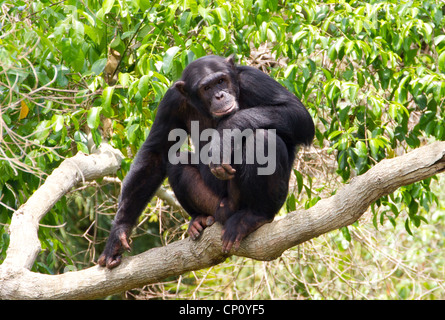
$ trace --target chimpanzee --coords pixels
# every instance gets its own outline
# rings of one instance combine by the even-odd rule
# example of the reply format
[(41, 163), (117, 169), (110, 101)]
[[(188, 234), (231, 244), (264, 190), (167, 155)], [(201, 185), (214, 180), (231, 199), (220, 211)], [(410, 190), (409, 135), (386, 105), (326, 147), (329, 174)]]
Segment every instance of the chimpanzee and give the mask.
[[(233, 248), (238, 249), (242, 239), (262, 225), (272, 220), (283, 204), (287, 196), (289, 179), (293, 164), (297, 145), (310, 145), (314, 135), (314, 124), (310, 115), (298, 98), (266, 74), (252, 67), (235, 65), (232, 57), (207, 56), (195, 60), (186, 67), (181, 78), (166, 93), (158, 108), (155, 119), (148, 137), (138, 152), (122, 186), (117, 213), (104, 251), (98, 261), (99, 265), (114, 268), (120, 264), (123, 250), (130, 250), (128, 239), (137, 219), (166, 176), (178, 200), (191, 217), (187, 232), (192, 240), (196, 240), (205, 228), (217, 221), (223, 225), (222, 238), (222, 252), (227, 253)], [(170, 136), (178, 130), (193, 136), (193, 130), (201, 134), (200, 141), (192, 141), (197, 148), (207, 148), (208, 159), (204, 161), (201, 157), (195, 157), (200, 150), (193, 152), (177, 151), (172, 146), (182, 144)], [(256, 159), (249, 162), (248, 146), (268, 150), (268, 155), (274, 155), (273, 171), (259, 175), (262, 163)], [(236, 162), (233, 154), (241, 148), (243, 152)], [(256, 132), (255, 139), (249, 139), (245, 132)], [(237, 147), (232, 143), (239, 135), (243, 135)], [(225, 131), (232, 134), (226, 136)]]

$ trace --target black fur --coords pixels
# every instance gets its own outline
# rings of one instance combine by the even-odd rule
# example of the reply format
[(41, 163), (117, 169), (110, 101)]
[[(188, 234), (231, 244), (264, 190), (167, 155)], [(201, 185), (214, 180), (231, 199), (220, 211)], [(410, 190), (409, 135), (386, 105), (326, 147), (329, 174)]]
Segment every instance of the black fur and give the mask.
[[(224, 225), (222, 239), (224, 252), (228, 252), (234, 244), (236, 249), (242, 239), (261, 225), (272, 220), (285, 201), (288, 190), (288, 182), (294, 159), (296, 146), (300, 144), (309, 145), (314, 137), (314, 124), (308, 112), (298, 99), (272, 78), (255, 68), (244, 66), (235, 66), (231, 58), (226, 59), (218, 56), (207, 56), (199, 59), (190, 64), (184, 71), (181, 79), (169, 89), (158, 107), (156, 118), (147, 139), (139, 151), (123, 183), (119, 206), (106, 247), (98, 262), (100, 265), (112, 268), (119, 265), (122, 251), (129, 248), (120, 239), (127, 239), (139, 216), (166, 176), (179, 201), (192, 218), (189, 227), (190, 238), (196, 239), (204, 228), (216, 221)], [(168, 141), (168, 134), (172, 129), (181, 128), (190, 133), (191, 121), (199, 121), (200, 132), (207, 128), (212, 128), (221, 133), (223, 129), (276, 129), (276, 147), (277, 164), (275, 172), (271, 175), (257, 175), (258, 163), (246, 164), (244, 160), (239, 164), (231, 164), (227, 167), (217, 164), (181, 164), (173, 165), (168, 162), (167, 154), (174, 141)], [(186, 152), (182, 157), (191, 157)], [(265, 145), (269, 141), (266, 133)], [(201, 147), (207, 142), (200, 142)]]

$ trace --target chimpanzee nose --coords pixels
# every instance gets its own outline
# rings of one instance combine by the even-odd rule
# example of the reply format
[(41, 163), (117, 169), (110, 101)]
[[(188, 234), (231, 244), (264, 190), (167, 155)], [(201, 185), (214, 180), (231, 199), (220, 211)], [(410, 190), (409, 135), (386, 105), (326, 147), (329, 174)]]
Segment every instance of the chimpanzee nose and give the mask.
[(225, 95), (224, 96), (224, 92), (219, 92), (221, 93), (217, 93), (215, 97), (216, 97), (217, 100), (219, 100), (223, 99)]

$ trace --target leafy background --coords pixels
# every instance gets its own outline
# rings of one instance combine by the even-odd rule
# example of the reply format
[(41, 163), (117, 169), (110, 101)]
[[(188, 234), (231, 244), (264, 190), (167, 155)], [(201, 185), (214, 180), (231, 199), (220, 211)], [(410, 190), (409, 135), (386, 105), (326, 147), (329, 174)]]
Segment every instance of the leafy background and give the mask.
[[(363, 173), (383, 159), (401, 155), (414, 148), (445, 138), (445, 4), (439, 0), (415, 1), (268, 1), (83, 0), (49, 1), (0, 0), (0, 262), (4, 259), (9, 241), (7, 230), (13, 212), (26, 201), (60, 162), (78, 152), (90, 153), (92, 147), (106, 141), (123, 152), (126, 158), (118, 175), (80, 186), (62, 199), (41, 222), (39, 233), (43, 248), (32, 270), (52, 274), (85, 268), (94, 264), (104, 245), (116, 206), (120, 185), (135, 154), (150, 130), (158, 104), (166, 91), (191, 61), (208, 54), (228, 55), (235, 54), (239, 63), (254, 66), (268, 73), (302, 100), (316, 122), (316, 136), (313, 147), (299, 152), (291, 182), (291, 191), (280, 214), (312, 206), (319, 200), (332, 194), (353, 177)], [(236, 299), (240, 298), (323, 299), (445, 299), (444, 265), (445, 205), (444, 177), (437, 177), (404, 187), (376, 202), (359, 222), (288, 250), (277, 261), (261, 262), (235, 257), (209, 269), (193, 272), (111, 298), (179, 298)], [(185, 237), (187, 219), (156, 197), (141, 217), (133, 237), (133, 252), (137, 253)]]

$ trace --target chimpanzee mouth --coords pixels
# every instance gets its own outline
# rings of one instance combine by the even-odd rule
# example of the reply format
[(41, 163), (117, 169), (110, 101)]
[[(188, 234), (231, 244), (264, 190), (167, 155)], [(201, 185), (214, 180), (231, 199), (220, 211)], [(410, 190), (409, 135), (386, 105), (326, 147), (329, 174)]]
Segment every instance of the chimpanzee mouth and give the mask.
[(237, 107), (237, 103), (235, 100), (228, 108), (222, 111), (217, 112), (213, 112), (213, 115), (217, 117), (219, 117), (231, 114), (234, 110), (235, 112)]

